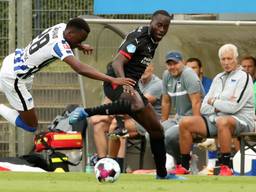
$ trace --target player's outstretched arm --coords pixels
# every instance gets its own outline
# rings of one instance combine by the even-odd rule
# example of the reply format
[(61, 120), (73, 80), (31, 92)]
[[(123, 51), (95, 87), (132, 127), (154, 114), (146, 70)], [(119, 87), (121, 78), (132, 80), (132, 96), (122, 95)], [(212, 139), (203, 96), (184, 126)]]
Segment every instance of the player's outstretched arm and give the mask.
[(64, 59), (63, 61), (70, 65), (73, 70), (74, 70), (81, 75), (88, 77), (92, 79), (99, 80), (112, 83), (119, 85), (127, 85), (134, 86), (135, 82), (135, 81), (129, 78), (115, 78), (104, 74), (100, 72), (94, 68), (86, 64), (82, 63), (77, 59), (73, 56), (69, 56), (65, 58)]

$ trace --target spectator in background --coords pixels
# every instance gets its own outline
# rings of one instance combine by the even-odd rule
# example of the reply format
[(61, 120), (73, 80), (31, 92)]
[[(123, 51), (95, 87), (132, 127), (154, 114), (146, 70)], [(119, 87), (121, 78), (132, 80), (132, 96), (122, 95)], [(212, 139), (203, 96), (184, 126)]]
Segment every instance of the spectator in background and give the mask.
[(254, 88), (253, 86), (254, 94), (254, 101), (255, 111), (256, 109), (256, 58), (252, 56), (246, 56), (241, 59), (241, 65), (244, 71), (250, 74), (253, 80)]
[(200, 79), (204, 88), (206, 94), (209, 90), (212, 82), (212, 79), (207, 78), (209, 77), (204, 76), (203, 71), (202, 63), (200, 59), (196, 58), (190, 58), (186, 60), (186, 65), (194, 70)]
[(244, 71), (251, 75), (253, 81), (255, 84), (256, 78), (256, 58), (252, 56), (246, 56), (242, 58), (240, 64), (241, 62), (241, 65)]
[[(189, 174), (188, 168), (186, 169), (181, 166), (180, 154), (179, 145), (179, 129), (178, 125), (180, 120), (185, 116), (200, 115), (201, 99), (204, 94), (203, 88), (199, 78), (195, 72), (189, 67), (185, 66), (181, 53), (174, 51), (167, 53), (166, 62), (167, 70), (163, 74), (163, 84), (162, 107), (162, 124), (164, 128), (165, 132), (165, 142), (166, 148), (168, 153), (173, 156), (176, 162), (176, 168), (171, 172), (178, 174)], [(172, 108), (176, 110), (175, 118), (170, 118), (170, 113)]]
[[(204, 148), (206, 148), (208, 151), (208, 160), (207, 165), (203, 170), (198, 173), (201, 175), (213, 175), (213, 171), (216, 164), (217, 158), (217, 149), (215, 141), (215, 139), (209, 138), (207, 140), (202, 143), (199, 143), (198, 146)], [(193, 69), (196, 73), (200, 79), (204, 88), (205, 92), (205, 94), (207, 94), (209, 90), (212, 83), (212, 80), (203, 75), (203, 69), (201, 60), (197, 58), (188, 58), (185, 65)]]
[(181, 120), (179, 125), (180, 129), (180, 148), (182, 156), (182, 167), (189, 168), (190, 152), (193, 141), (192, 135), (197, 134), (206, 137), (218, 137), (221, 155), (219, 161), (221, 165), (220, 171), (220, 175), (227, 176), (232, 175), (231, 162), (230, 160), (231, 156), (231, 142), (233, 136), (237, 136), (242, 132), (253, 131), (254, 127), (254, 116), (253, 93), (252, 89), (253, 85), (252, 78), (242, 70), (237, 61), (238, 54), (237, 47), (232, 44), (225, 44), (219, 49), (218, 53), (221, 65), (224, 71), (216, 75), (209, 91), (203, 101), (201, 109), (202, 116), (197, 116), (185, 117)]

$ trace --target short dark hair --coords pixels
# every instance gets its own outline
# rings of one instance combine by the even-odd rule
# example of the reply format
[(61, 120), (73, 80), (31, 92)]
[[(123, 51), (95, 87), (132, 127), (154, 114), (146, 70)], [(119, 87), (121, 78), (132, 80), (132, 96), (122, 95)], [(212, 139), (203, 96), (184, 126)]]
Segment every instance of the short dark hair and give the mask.
[(155, 17), (155, 16), (160, 14), (168, 17), (171, 19), (173, 19), (173, 14), (169, 14), (167, 11), (163, 10), (158, 10), (153, 13), (152, 18)]
[(254, 64), (255, 68), (256, 66), (256, 58), (252, 56), (248, 55), (249, 56), (245, 56), (241, 59), (241, 63), (243, 60), (252, 60)]
[(84, 30), (88, 33), (90, 33), (90, 28), (88, 24), (84, 19), (76, 17), (77, 18), (74, 18), (68, 21), (66, 28), (74, 28), (80, 30)]
[(202, 69), (202, 63), (200, 59), (196, 58), (190, 58), (186, 60), (186, 64), (188, 62), (197, 62), (200, 69), (201, 67)]

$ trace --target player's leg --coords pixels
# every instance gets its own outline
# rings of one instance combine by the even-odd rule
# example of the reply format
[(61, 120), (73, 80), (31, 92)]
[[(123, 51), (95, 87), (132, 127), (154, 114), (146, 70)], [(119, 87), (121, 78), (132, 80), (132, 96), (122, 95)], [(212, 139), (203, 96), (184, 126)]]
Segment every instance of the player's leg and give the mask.
[(93, 116), (90, 118), (90, 122), (92, 125), (94, 133), (94, 140), (98, 157), (98, 160), (107, 156), (107, 149), (108, 151), (107, 144), (107, 139), (106, 134), (107, 134), (109, 130), (109, 126), (112, 118), (110, 116), (106, 116), (96, 115), (97, 116)]
[(157, 175), (161, 177), (166, 177), (167, 173), (165, 166), (166, 158), (166, 152), (164, 140), (164, 134), (163, 129), (159, 121), (158, 120), (156, 115), (151, 105), (152, 104), (147, 104), (145, 108), (135, 113), (133, 117), (136, 121), (146, 129), (149, 134), (150, 138), (151, 150), (154, 156), (154, 159), (156, 167)]
[(27, 89), (27, 85), (26, 84), (27, 82), (20, 80), (16, 79), (12, 79), (1, 77), (0, 81), (2, 85), (3, 90), (10, 104), (13, 108), (7, 107), (6, 105), (2, 104), (0, 106), (0, 115), (1, 115), (8, 121), (15, 126), (19, 127), (25, 130), (30, 132), (34, 132), (38, 126), (38, 122), (36, 113), (34, 107), (33, 99), (31, 94), (30, 93)]
[(245, 131), (249, 131), (249, 127), (244, 123), (242, 123), (238, 120), (235, 118), (231, 116), (221, 116), (216, 119), (216, 123), (218, 139), (220, 147), (220, 157), (219, 161), (221, 165), (220, 172), (221, 173), (218, 175), (227, 176), (233, 175), (233, 172), (231, 168), (231, 155), (232, 137), (235, 136), (239, 135), (241, 132)]
[(206, 123), (204, 119), (200, 116), (188, 116), (183, 118), (182, 118), (179, 124), (179, 138), (180, 144), (181, 160), (182, 166), (188, 170), (189, 170), (189, 162), (191, 157), (190, 156), (190, 152), (192, 148), (193, 140), (193, 134), (198, 134), (202, 136), (207, 137), (209, 134), (208, 126), (206, 126)]
[[(116, 160), (118, 163), (121, 169), (121, 172), (124, 172), (124, 163), (126, 143), (126, 139), (124, 138), (117, 138), (117, 137), (108, 140), (108, 153), (109, 157), (110, 157)], [(110, 127), (109, 128), (109, 132), (113, 132), (116, 128), (117, 126), (117, 122), (115, 118), (114, 118), (111, 123)]]

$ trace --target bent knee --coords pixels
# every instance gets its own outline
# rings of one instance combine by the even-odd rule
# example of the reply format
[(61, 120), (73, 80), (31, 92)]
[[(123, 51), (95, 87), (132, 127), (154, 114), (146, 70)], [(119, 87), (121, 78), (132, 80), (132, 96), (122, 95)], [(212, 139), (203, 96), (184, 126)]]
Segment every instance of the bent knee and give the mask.
[(230, 126), (235, 125), (235, 123), (236, 123), (234, 118), (229, 116), (219, 116), (216, 120), (216, 125), (218, 128)]
[(188, 125), (191, 125), (194, 121), (192, 117), (184, 117), (180, 120), (179, 125), (179, 127), (186, 128), (190, 126)]

